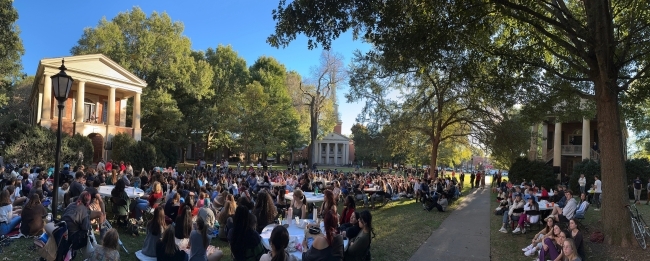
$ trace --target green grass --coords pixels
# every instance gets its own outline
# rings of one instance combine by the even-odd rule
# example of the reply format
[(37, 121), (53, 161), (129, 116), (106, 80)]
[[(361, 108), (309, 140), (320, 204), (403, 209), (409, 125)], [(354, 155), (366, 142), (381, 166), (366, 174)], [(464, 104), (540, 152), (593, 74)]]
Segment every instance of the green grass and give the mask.
[[(442, 213), (435, 211), (427, 212), (423, 210), (421, 203), (417, 203), (413, 200), (401, 200), (390, 202), (384, 206), (378, 207), (370, 210), (373, 216), (373, 225), (376, 235), (372, 242), (371, 250), (374, 261), (387, 261), (408, 260), (412, 255), (431, 234), (457, 206), (462, 198), (450, 205), (447, 212)], [(3, 249), (3, 260), (37, 260), (39, 256), (37, 252), (31, 248), (33, 240), (29, 239), (17, 239), (10, 246)], [(137, 261), (134, 252), (141, 249), (145, 236), (141, 235), (137, 237), (128, 235), (125, 231), (120, 229), (120, 238), (131, 254), (127, 254), (120, 249), (121, 261)], [(213, 238), (212, 244), (224, 250), (224, 261), (230, 261), (230, 248), (228, 243)], [(466, 195), (469, 190), (468, 181), (462, 195)], [(343, 207), (340, 203), (337, 210), (342, 211)], [(360, 207), (357, 211), (362, 211), (366, 208)]]

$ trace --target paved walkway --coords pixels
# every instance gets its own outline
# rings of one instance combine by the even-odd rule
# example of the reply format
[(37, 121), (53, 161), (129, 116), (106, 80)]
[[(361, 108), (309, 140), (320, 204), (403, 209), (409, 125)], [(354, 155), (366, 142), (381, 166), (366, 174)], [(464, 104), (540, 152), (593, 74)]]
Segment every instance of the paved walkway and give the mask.
[(434, 260), (453, 260), (490, 261), (490, 204), (489, 199), (490, 189), (472, 189), (466, 197), (460, 202), (458, 208), (454, 210), (420, 247), (409, 260), (411, 261)]

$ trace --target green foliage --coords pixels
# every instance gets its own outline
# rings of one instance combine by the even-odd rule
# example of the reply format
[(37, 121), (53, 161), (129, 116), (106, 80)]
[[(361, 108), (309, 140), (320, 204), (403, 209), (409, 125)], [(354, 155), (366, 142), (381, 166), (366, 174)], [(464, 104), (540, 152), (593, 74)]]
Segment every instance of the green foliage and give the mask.
[(530, 128), (525, 120), (517, 113), (512, 114), (506, 113), (502, 121), (488, 123), (484, 133), (483, 131), (485, 143), (490, 149), (492, 158), (496, 167), (500, 169), (506, 168), (514, 163), (515, 160), (523, 155), (528, 151), (531, 137)]
[(18, 12), (13, 6), (13, 0), (0, 0), (0, 107), (6, 105), (9, 100), (10, 93), (22, 76), (21, 69), (22, 71), (21, 58), (24, 53), (24, 48), (20, 36), (20, 31), (16, 23), (18, 19)]
[(62, 162), (70, 163), (83, 164), (89, 167), (93, 162), (93, 156), (94, 148), (92, 142), (89, 138), (78, 133), (71, 136), (63, 135), (62, 146)]
[(119, 133), (112, 138), (111, 143), (112, 141), (111, 159), (118, 162), (121, 161), (126, 161), (124, 162), (130, 161), (129, 148), (135, 144), (136, 142), (131, 135), (124, 133)]
[(508, 180), (513, 181), (516, 183), (521, 182), (522, 179), (526, 179), (528, 181), (533, 180), (537, 186), (544, 186), (548, 189), (553, 187), (557, 183), (557, 179), (553, 172), (553, 168), (540, 161), (531, 161), (523, 157), (521, 157), (516, 159), (509, 169)]
[(156, 155), (157, 161), (163, 164), (159, 166), (165, 167), (174, 166), (178, 163), (179, 159), (178, 151), (176, 146), (173, 141), (162, 138), (146, 138), (143, 140), (153, 145), (156, 149)]
[[(31, 126), (25, 128), (23, 133), (19, 135), (7, 146), (6, 150), (7, 158), (17, 158), (21, 162), (28, 162), (36, 165), (45, 166), (51, 166), (55, 164), (56, 140), (56, 133), (48, 129), (38, 126)], [(88, 165), (92, 164), (93, 148), (91, 141), (88, 137), (77, 134), (70, 136), (66, 134), (62, 134), (61, 149), (61, 163), (69, 163), (73, 165), (81, 163)], [(84, 162), (80, 162), (80, 151)]]
[(572, 191), (576, 192), (580, 192), (578, 181), (580, 174), (584, 174), (586, 179), (588, 189), (595, 182), (594, 177), (596, 174), (602, 178), (601, 173), (601, 167), (599, 162), (592, 160), (584, 160), (576, 165), (574, 165), (574, 169), (571, 175), (569, 185)]
[(158, 166), (163, 166), (165, 163), (158, 159), (156, 149), (154, 145), (144, 141), (139, 141), (128, 147), (127, 152), (129, 156), (129, 159), (132, 164), (134, 171), (139, 170), (143, 168), (146, 170), (150, 170)]

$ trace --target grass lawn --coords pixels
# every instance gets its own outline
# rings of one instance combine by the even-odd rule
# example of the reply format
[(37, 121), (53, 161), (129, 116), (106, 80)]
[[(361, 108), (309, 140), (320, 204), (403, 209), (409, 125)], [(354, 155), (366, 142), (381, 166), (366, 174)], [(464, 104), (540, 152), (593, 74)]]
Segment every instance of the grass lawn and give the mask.
[[(372, 210), (373, 220), (376, 236), (372, 241), (371, 250), (374, 261), (387, 261), (408, 260), (419, 247), (456, 207), (458, 200), (449, 207), (449, 211), (442, 213), (435, 211), (428, 212), (424, 211), (421, 204), (411, 200), (398, 200)], [(21, 260), (25, 261), (38, 260), (39, 255), (32, 247), (32, 239), (16, 239), (10, 246), (2, 248), (2, 260)], [(122, 241), (131, 254), (127, 254), (120, 249), (121, 261), (132, 261), (137, 260), (134, 253), (142, 248), (145, 235), (133, 237), (120, 230)], [(211, 244), (221, 248), (224, 252), (224, 261), (230, 261), (230, 248), (227, 243), (214, 238)], [(463, 191), (463, 196), (467, 193), (469, 186), (469, 182)], [(338, 210), (342, 211), (343, 207), (340, 203)], [(359, 211), (366, 210), (359, 207)]]
[[(601, 212), (594, 210), (592, 205), (587, 212), (585, 218), (581, 223), (587, 229), (583, 229), (586, 256), (588, 260), (602, 261), (609, 260), (642, 260), (647, 259), (647, 253), (640, 248), (628, 249), (590, 242), (589, 237), (592, 232), (601, 228)], [(531, 230), (525, 234), (512, 234), (509, 227), (509, 233), (505, 234), (497, 231), (501, 228), (502, 222), (502, 217), (492, 214), (490, 218), (491, 250), (490, 252), (491, 260), (498, 261), (507, 261), (524, 260), (532, 259), (525, 256), (521, 249), (530, 244), (532, 238), (539, 230)], [(637, 207), (646, 220), (650, 220), (650, 206), (644, 205), (638, 205)], [(491, 209), (494, 210), (499, 205), (496, 201), (496, 194), (491, 193)], [(538, 228), (535, 224), (534, 229)]]

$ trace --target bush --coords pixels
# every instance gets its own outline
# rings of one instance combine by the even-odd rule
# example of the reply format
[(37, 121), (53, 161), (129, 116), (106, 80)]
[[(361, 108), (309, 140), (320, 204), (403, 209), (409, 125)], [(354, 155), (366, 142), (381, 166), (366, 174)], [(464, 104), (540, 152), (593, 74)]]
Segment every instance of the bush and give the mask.
[(163, 138), (159, 137), (157, 138), (146, 138), (144, 141), (151, 144), (155, 147), (157, 154), (158, 160), (162, 162), (161, 166), (167, 167), (174, 166), (178, 163), (179, 157), (177, 148), (175, 143), (170, 140)]
[(87, 137), (77, 133), (72, 136), (63, 135), (62, 146), (62, 162), (71, 163), (74, 165), (84, 164), (84, 165), (88, 166), (92, 164), (94, 148), (91, 140)]
[(521, 157), (516, 159), (510, 168), (508, 178), (510, 180), (518, 183), (525, 179), (528, 181), (533, 180), (537, 186), (545, 186), (547, 189), (558, 183), (556, 177), (553, 173), (553, 168), (540, 161), (531, 161), (526, 158)]
[(596, 175), (600, 176), (601, 171), (600, 167), (600, 163), (590, 159), (588, 160), (586, 159), (578, 164), (574, 165), (574, 169), (571, 175), (569, 183), (569, 188), (576, 194), (580, 192), (578, 181), (581, 173), (585, 175), (587, 185), (586, 186), (586, 191), (594, 182), (594, 176)]
[[(21, 162), (27, 162), (35, 165), (44, 166), (53, 166), (55, 162), (56, 144), (56, 133), (43, 127), (37, 126), (30, 126), (22, 133), (13, 139), (12, 143), (8, 145), (6, 150), (7, 158), (16, 158)], [(62, 134), (61, 147), (61, 164), (68, 163), (72, 165), (76, 165), (80, 163), (87, 164), (92, 164), (93, 148), (91, 140), (87, 137), (77, 134), (70, 136), (66, 134)], [(79, 161), (83, 158), (82, 162)], [(81, 152), (82, 158), (79, 152)]]
[(131, 163), (133, 167), (134, 171), (139, 171), (143, 168), (146, 170), (150, 170), (157, 166), (161, 164), (158, 159), (156, 150), (155, 146), (147, 142), (143, 141), (138, 141), (131, 146), (126, 150), (128, 158)]
[(111, 143), (112, 141), (111, 159), (118, 162), (121, 161), (131, 161), (130, 156), (128, 152), (130, 147), (136, 144), (136, 142), (131, 135), (124, 133), (119, 133), (112, 138)]

